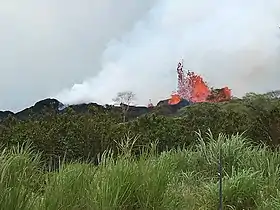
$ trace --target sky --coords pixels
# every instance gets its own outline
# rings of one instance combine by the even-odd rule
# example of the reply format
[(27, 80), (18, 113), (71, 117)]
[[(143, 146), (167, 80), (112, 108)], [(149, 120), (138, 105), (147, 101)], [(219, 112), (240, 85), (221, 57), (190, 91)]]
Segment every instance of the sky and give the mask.
[(0, 0), (0, 97), (0, 110), (7, 110), (18, 111), (33, 104), (39, 100), (50, 97), (54, 97), (66, 104), (75, 104), (85, 102), (110, 103), (117, 93), (123, 91), (133, 91), (136, 95), (136, 104), (147, 104), (151, 98), (153, 103), (168, 97), (177, 88), (176, 71), (177, 62), (184, 58), (184, 67), (202, 75), (210, 86), (218, 87), (229, 86), (232, 90), (234, 95), (241, 96), (247, 92), (264, 92), (279, 89), (280, 68), (280, 0), (248, 0), (244, 1), (214, 0), (193, 0), (117, 0), (82, 0), (78, 1), (70, 0), (8, 0)]

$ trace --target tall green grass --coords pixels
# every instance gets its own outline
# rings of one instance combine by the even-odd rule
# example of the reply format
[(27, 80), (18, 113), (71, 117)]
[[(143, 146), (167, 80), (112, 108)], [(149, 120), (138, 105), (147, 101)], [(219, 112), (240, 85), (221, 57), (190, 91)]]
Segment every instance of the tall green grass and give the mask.
[[(183, 210), (199, 209), (206, 210), (217, 209), (219, 201), (218, 188), (218, 160), (220, 148), (222, 152), (223, 172), (223, 201), (224, 209), (248, 209), (267, 210), (280, 209), (280, 178), (280, 154), (276, 151), (272, 151), (264, 145), (254, 146), (242, 135), (236, 135), (230, 136), (220, 135), (216, 138), (209, 133), (208, 138), (204, 139), (198, 133), (198, 139), (193, 147), (185, 149), (176, 149), (158, 154), (156, 150), (156, 144), (142, 151), (141, 157), (134, 157), (131, 151), (133, 147), (126, 142), (119, 143), (120, 153), (117, 158), (109, 150), (100, 156), (98, 166), (87, 163), (79, 163), (61, 164), (59, 170), (55, 172), (47, 172), (43, 170), (40, 154), (34, 152), (28, 144), (10, 149), (2, 149), (0, 156), (0, 209), (7, 210), (33, 209), (38, 210), (44, 209), (49, 210), (92, 210), (130, 210), (134, 209)], [(136, 141), (130, 141), (133, 145)]]

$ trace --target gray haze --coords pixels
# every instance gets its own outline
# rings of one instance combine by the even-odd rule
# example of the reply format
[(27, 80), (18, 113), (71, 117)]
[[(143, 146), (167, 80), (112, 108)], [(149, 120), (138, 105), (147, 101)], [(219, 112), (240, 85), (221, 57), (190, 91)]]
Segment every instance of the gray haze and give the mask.
[(145, 15), (153, 5), (153, 0), (81, 0), (80, 1), (72, 0), (0, 0), (0, 71), (1, 75), (0, 90), (0, 110), (18, 110), (31, 105), (38, 100), (54, 95), (66, 87), (71, 87), (73, 84), (81, 82), (85, 79), (96, 75), (100, 69), (100, 61), (102, 56), (102, 52), (106, 49), (108, 42), (114, 38), (118, 38), (127, 32), (130, 31), (136, 22)]
[(179, 59), (183, 57), (185, 61), (185, 67), (203, 75), (211, 86), (219, 87), (227, 85), (232, 88), (235, 95), (240, 96), (246, 92), (253, 91), (261, 92), (279, 89), (280, 63), (279, 39), (280, 35), (280, 0), (237, 0), (233, 1), (225, 0), (199, 0), (195, 1), (187, 0), (140, 0), (105, 0), (101, 1), (85, 0), (78, 1), (54, 0), (43, 1), (27, 0), (23, 2), (12, 0), (0, 0), (0, 42), (1, 46), (0, 57), (1, 80), (0, 89), (1, 98), (0, 109), (17, 110), (29, 105), (42, 98), (53, 96), (65, 103), (75, 103), (95, 101), (101, 103), (109, 103), (118, 91), (131, 90), (137, 94), (137, 104), (147, 104), (150, 97), (155, 104), (160, 99), (168, 97), (172, 91), (176, 89), (176, 66)]

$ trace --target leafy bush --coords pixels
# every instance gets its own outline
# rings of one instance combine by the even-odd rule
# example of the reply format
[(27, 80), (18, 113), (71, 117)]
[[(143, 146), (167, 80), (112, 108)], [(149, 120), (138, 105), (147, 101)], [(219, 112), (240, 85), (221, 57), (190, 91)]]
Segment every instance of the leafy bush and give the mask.
[(44, 159), (56, 163), (60, 160), (65, 159), (66, 161), (75, 160), (92, 160), (96, 158), (98, 154), (103, 152), (109, 148), (116, 151), (118, 142), (122, 140), (126, 135), (129, 138), (139, 137), (133, 149), (134, 153), (139, 154), (139, 146), (148, 144), (152, 142), (157, 142), (159, 152), (178, 147), (188, 146), (196, 143), (196, 131), (200, 130), (203, 135), (210, 128), (214, 136), (222, 132), (229, 135), (244, 132), (247, 137), (253, 140), (255, 144), (264, 143), (274, 148), (279, 145), (280, 135), (280, 104), (279, 100), (265, 95), (259, 95), (249, 94), (243, 99), (236, 99), (229, 102), (217, 103), (205, 103), (195, 104), (182, 108), (179, 112), (172, 116), (165, 116), (158, 113), (160, 107), (156, 107), (154, 113), (149, 113), (132, 119), (128, 122), (123, 123), (121, 113), (112, 108), (107, 108), (86, 106), (81, 113), (77, 107), (69, 107), (60, 114), (50, 111), (42, 115), (42, 113), (36, 117), (33, 115), (29, 119), (21, 121), (13, 117), (8, 118), (0, 124), (0, 142), (6, 145), (15, 145), (28, 141), (32, 142), (35, 148), (42, 153)]

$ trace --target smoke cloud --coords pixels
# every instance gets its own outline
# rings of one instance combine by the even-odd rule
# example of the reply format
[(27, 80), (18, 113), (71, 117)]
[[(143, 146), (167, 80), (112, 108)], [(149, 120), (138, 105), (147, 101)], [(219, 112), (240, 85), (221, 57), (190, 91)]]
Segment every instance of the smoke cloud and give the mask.
[[(241, 96), (247, 92), (264, 92), (279, 88), (280, 68), (280, 28), (280, 4), (279, 0), (251, 0), (243, 1), (199, 0), (195, 1), (185, 0), (172, 1), (168, 0), (122, 0), (115, 4), (113, 0), (94, 1), (88, 0), (81, 1), (51, 0), (43, 5), (38, 1), (30, 0), (22, 4), (14, 0), (6, 1), (0, 0), (0, 16), (11, 17), (5, 26), (9, 33), (0, 34), (0, 38), (5, 36), (6, 40), (0, 41), (1, 45), (9, 41), (11, 47), (5, 49), (13, 49), (16, 53), (11, 50), (5, 50), (5, 57), (2, 52), (0, 68), (8, 70), (5, 73), (8, 78), (2, 82), (0, 91), (1, 95), (10, 88), (8, 93), (19, 96), (16, 104), (16, 99), (11, 99), (4, 104), (0, 101), (0, 107), (12, 107), (17, 108), (42, 98), (52, 96), (67, 104), (87, 102), (110, 103), (112, 98), (116, 96), (117, 92), (129, 90), (135, 92), (137, 99), (137, 104), (147, 104), (150, 98), (155, 104), (158, 100), (167, 98), (177, 87), (176, 65), (179, 60), (184, 57), (184, 67), (202, 75), (210, 86), (218, 87), (229, 86), (232, 90), (234, 95)], [(2, 5), (15, 1), (18, 7), (26, 8), (20, 10), (13, 5), (6, 8), (4, 14)], [(20, 37), (22, 44), (15, 44)], [(24, 11), (21, 15), (15, 16), (20, 11)], [(18, 72), (12, 70), (18, 68)], [(11, 59), (16, 62), (11, 63)]]
[(130, 90), (136, 93), (138, 104), (147, 104), (149, 98), (156, 102), (160, 99), (169, 97), (172, 91), (176, 89), (176, 65), (180, 58), (184, 58), (185, 67), (204, 76), (209, 85), (216, 87), (229, 86), (236, 96), (241, 96), (245, 93), (253, 91), (264, 92), (279, 88), (280, 69), (279, 31), (280, 15), (280, 2), (276, 0), (267, 1), (263, 0), (233, 1), (223, 1), (217, 0), (213, 1), (199, 0), (194, 2), (185, 0), (167, 1), (162, 0), (157, 2), (147, 15), (143, 19), (136, 23), (131, 31), (124, 34), (120, 40), (111, 40), (103, 54), (101, 62), (102, 66), (98, 75), (86, 80), (80, 84), (76, 84), (69, 90), (65, 90), (57, 96), (66, 103), (75, 103), (93, 101), (109, 104), (118, 91)]
[(7, 110), (18, 111), (31, 105), (41, 99), (55, 95), (66, 87), (70, 87), (76, 83), (80, 83), (86, 78), (94, 77), (102, 69), (101, 62), (102, 54), (107, 47), (108, 42), (113, 39), (118, 39), (126, 33), (132, 30), (134, 25), (154, 6), (155, 0), (101, 0), (49, 0), (45, 1), (31, 0), (0, 0), (0, 79), (0, 110)]

